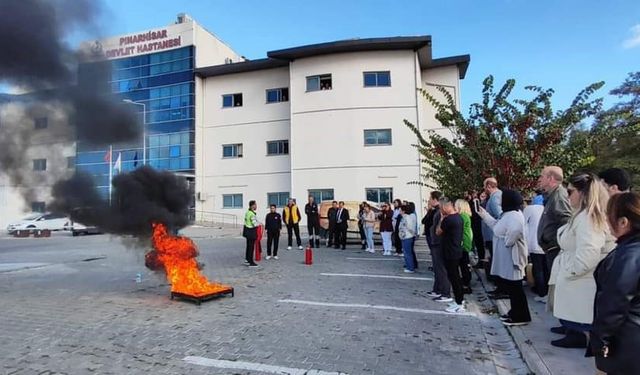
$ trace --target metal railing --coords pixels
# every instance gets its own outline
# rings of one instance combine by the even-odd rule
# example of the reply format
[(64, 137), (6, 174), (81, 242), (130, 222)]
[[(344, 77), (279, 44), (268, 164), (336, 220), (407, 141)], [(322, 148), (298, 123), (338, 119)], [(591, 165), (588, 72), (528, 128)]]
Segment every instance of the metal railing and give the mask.
[(225, 225), (232, 225), (235, 229), (238, 225), (238, 219), (237, 215), (226, 213), (215, 212), (209, 211), (195, 211), (194, 224), (206, 226), (218, 224)]

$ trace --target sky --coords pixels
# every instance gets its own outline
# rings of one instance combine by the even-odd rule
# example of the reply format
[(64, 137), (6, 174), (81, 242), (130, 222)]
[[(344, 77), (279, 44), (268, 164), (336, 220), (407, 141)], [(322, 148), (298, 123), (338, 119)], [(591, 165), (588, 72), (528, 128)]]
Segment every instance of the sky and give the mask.
[(445, 0), (325, 0), (321, 1), (293, 0), (260, 1), (256, 0), (172, 0), (105, 0), (105, 10), (101, 16), (99, 31), (106, 36), (123, 34), (160, 27), (174, 22), (178, 13), (185, 12), (239, 53), (250, 59), (265, 58), (267, 51), (316, 43), (355, 38), (422, 35), (432, 35), (434, 58), (465, 54), (471, 54), (471, 62), (466, 77), (462, 83), (462, 107), (465, 114), (470, 104), (481, 100), (482, 81), (487, 75), (494, 75), (497, 87), (512, 77), (518, 84), (513, 97), (528, 97), (523, 86), (532, 85), (555, 89), (554, 109), (566, 108), (581, 89), (591, 83), (602, 80), (607, 83), (598, 95), (605, 97), (605, 107), (618, 100), (607, 93), (620, 84), (630, 72), (640, 70), (640, 0)]

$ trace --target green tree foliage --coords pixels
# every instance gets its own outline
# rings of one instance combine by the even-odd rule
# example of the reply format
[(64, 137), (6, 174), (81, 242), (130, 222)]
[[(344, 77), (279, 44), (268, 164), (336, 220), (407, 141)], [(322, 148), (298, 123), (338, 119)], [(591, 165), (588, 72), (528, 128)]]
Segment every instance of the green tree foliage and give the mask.
[(424, 133), (406, 119), (405, 124), (416, 134), (418, 141), (415, 145), (420, 152), (423, 165), (422, 181), (413, 182), (439, 189), (451, 196), (462, 196), (465, 192), (481, 188), (484, 177), (495, 176), (501, 186), (527, 191), (534, 189), (539, 172), (546, 165), (558, 165), (569, 173), (590, 162), (592, 135), (588, 132), (580, 132), (582, 121), (600, 112), (602, 104), (602, 98), (592, 100), (591, 96), (605, 83), (599, 82), (588, 86), (579, 93), (567, 109), (554, 112), (550, 103), (554, 90), (531, 86), (524, 87), (535, 95), (531, 100), (511, 99), (510, 95), (515, 85), (515, 79), (508, 80), (496, 93), (493, 76), (484, 79), (483, 102), (471, 105), (469, 117), (465, 118), (456, 108), (454, 99), (444, 87), (436, 88), (444, 95), (445, 103), (441, 102), (424, 90), (418, 89), (420, 93), (436, 110), (436, 118), (445, 130), (445, 135), (429, 129)]
[(611, 91), (610, 94), (625, 99), (597, 116), (592, 131), (593, 136), (598, 140), (592, 144), (594, 157), (591, 168), (597, 171), (612, 167), (623, 168), (630, 172), (634, 178), (634, 187), (640, 186), (640, 72), (629, 73), (625, 81), (618, 87)]

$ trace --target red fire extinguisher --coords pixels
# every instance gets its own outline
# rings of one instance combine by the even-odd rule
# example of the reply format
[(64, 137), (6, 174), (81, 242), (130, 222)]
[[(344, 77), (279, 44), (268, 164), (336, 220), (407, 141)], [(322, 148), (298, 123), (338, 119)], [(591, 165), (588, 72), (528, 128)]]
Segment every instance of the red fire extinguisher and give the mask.
[(308, 247), (305, 250), (305, 265), (312, 265), (313, 261), (313, 252), (310, 246), (306, 246)]
[(261, 245), (261, 241), (263, 234), (263, 227), (264, 226), (260, 225), (257, 228), (257, 235), (256, 240), (254, 246), (254, 257), (256, 262), (261, 261), (261, 254), (262, 250)]

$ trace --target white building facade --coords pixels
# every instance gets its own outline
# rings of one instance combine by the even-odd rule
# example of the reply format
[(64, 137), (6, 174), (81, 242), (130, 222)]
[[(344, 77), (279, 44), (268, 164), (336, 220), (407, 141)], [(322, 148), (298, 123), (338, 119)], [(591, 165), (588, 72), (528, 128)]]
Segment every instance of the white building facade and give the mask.
[(196, 69), (196, 211), (201, 212), (225, 212), (241, 217), (251, 199), (257, 201), (259, 214), (265, 213), (271, 203), (282, 206), (288, 197), (295, 197), (301, 207), (311, 194), (318, 200), (370, 201), (381, 202), (398, 198), (414, 202), (420, 211), (426, 200), (426, 190), (410, 182), (420, 180), (421, 168), (419, 155), (414, 146), (417, 138), (402, 121), (408, 120), (423, 130), (440, 128), (433, 110), (418, 93), (417, 88), (422, 88), (440, 98), (435, 86), (445, 86), (459, 103), (460, 80), (464, 78), (470, 59), (468, 55), (436, 59), (431, 58), (431, 37), (424, 36), (349, 40), (269, 52), (266, 59)]

